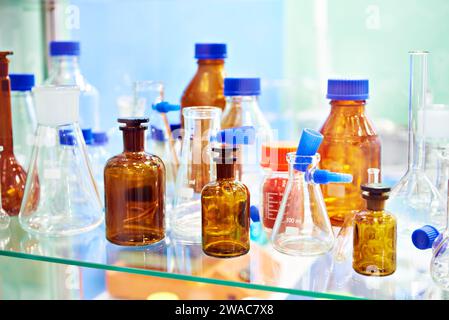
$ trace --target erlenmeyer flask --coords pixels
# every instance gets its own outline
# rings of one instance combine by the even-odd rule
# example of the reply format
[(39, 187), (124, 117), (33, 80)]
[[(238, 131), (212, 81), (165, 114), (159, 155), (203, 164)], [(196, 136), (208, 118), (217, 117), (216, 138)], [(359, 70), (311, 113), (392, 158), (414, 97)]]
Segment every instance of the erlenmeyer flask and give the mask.
[[(52, 236), (61, 236), (75, 234), (93, 229), (101, 223), (103, 218), (101, 202), (88, 158), (86, 147), (78, 122), (79, 88), (70, 86), (43, 86), (34, 88), (38, 126), (36, 133), (36, 138), (30, 162), (24, 196), (19, 216), (21, 226), (28, 232)], [(39, 180), (40, 189), (35, 188)], [(34, 204), (36, 198), (39, 198), (38, 203)]]
[(184, 127), (183, 143), (181, 153), (180, 166), (178, 172), (176, 184), (176, 195), (174, 201), (174, 209), (171, 214), (170, 221), (171, 232), (178, 240), (190, 243), (199, 243), (201, 240), (201, 192), (203, 187), (211, 181), (215, 179), (216, 173), (216, 169), (213, 161), (212, 144), (217, 140), (217, 134), (220, 129), (220, 125), (221, 109), (216, 107), (190, 107), (183, 109)]
[(425, 119), (427, 84), (427, 62), (428, 52), (420, 51), (418, 52), (410, 52), (410, 77), (409, 100), (409, 144), (408, 169), (406, 173), (392, 190), (387, 210), (396, 214), (398, 218), (398, 231), (403, 235), (410, 236), (413, 230), (425, 224), (431, 224), (438, 227), (446, 224), (444, 205), (442, 198), (438, 191), (427, 176), (425, 172), (425, 133), (426, 131), (424, 117)]
[[(287, 158), (289, 166), (289, 179), (285, 189), (283, 197), (273, 230), (272, 235), (272, 242), (275, 249), (283, 253), (291, 255), (299, 255), (310, 256), (324, 254), (332, 248), (334, 243), (334, 236), (320, 187), (319, 185), (313, 182), (312, 174), (319, 162), (319, 154), (312, 156), (299, 156), (294, 153), (288, 153)], [(304, 170), (298, 170), (294, 168), (308, 168)]]

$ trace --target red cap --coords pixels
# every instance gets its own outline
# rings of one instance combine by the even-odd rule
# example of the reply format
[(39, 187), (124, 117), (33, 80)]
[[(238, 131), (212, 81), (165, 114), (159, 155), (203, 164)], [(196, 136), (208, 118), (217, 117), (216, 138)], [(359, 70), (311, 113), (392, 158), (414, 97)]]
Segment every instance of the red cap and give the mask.
[(295, 152), (297, 148), (297, 142), (287, 141), (277, 141), (269, 143), (262, 145), (262, 153), (261, 166), (267, 168), (278, 171), (288, 171), (287, 154), (291, 152)]

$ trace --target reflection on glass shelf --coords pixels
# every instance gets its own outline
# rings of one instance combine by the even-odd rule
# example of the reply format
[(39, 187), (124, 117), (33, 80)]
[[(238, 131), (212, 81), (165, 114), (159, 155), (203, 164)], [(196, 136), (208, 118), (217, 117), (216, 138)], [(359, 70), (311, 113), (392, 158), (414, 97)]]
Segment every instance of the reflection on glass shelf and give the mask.
[(292, 257), (281, 254), (272, 249), (270, 245), (262, 246), (252, 243), (250, 253), (242, 257), (227, 259), (218, 259), (204, 255), (200, 245), (188, 245), (167, 239), (161, 243), (151, 246), (135, 248), (117, 246), (105, 241), (104, 226), (79, 236), (63, 238), (41, 238), (28, 234), (20, 228), (17, 218), (13, 218), (9, 229), (0, 232), (0, 255), (36, 260), (75, 265), (136, 274), (214, 284), (320, 298), (414, 299), (449, 298), (449, 295), (439, 290), (432, 282), (428, 271), (431, 253), (414, 249), (407, 243), (407, 239), (398, 239), (398, 269), (393, 275), (381, 278), (361, 276), (352, 270), (351, 259), (338, 263), (332, 260), (332, 254), (311, 258)]

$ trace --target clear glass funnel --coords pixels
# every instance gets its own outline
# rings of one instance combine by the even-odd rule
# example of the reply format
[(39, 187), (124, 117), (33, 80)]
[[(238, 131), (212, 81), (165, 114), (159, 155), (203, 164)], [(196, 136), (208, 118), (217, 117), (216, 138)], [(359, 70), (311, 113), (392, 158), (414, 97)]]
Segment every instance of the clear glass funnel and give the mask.
[(408, 169), (406, 173), (399, 182), (392, 190), (388, 204), (387, 210), (396, 214), (398, 218), (398, 229), (400, 233), (407, 236), (411, 235), (412, 231), (421, 226), (426, 224), (430, 224), (437, 227), (445, 225), (446, 221), (445, 206), (441, 196), (436, 188), (427, 176), (425, 172), (425, 120), (427, 103), (426, 99), (428, 82), (427, 74), (428, 68), (428, 52), (422, 51), (414, 52), (410, 52), (410, 76), (409, 99), (409, 142)]

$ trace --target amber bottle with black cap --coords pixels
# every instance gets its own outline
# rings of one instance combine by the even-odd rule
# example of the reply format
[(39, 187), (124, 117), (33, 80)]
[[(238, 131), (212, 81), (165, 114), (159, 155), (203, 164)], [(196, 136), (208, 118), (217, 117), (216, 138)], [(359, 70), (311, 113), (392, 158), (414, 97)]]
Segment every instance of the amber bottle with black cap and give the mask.
[(145, 152), (144, 147), (146, 124), (149, 120), (145, 118), (128, 118), (117, 120), (124, 125), (119, 128), (123, 131), (124, 152), (108, 160), (104, 171), (106, 236), (109, 241), (115, 244), (127, 246), (143, 246), (158, 242), (165, 238), (165, 168), (162, 160), (158, 157)]
[(202, 219), (202, 246), (204, 253), (211, 256), (224, 258), (240, 256), (246, 254), (250, 248), (250, 195), (247, 187), (242, 183), (235, 179), (235, 154), (238, 148), (223, 145), (212, 149), (216, 154), (215, 160), (217, 168), (217, 179), (204, 186), (201, 195)]
[(385, 203), (389, 196), (391, 188), (381, 184), (368, 184), (361, 186), (362, 192), (362, 196), (366, 201), (367, 209), (357, 213), (354, 218), (353, 243), (353, 269), (358, 273), (370, 276), (386, 276), (395, 272), (396, 268), (396, 241), (397, 227), (396, 218), (390, 213), (385, 210)]

